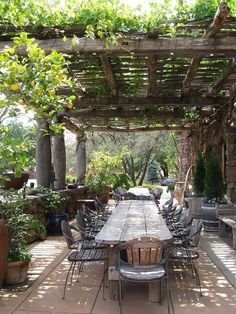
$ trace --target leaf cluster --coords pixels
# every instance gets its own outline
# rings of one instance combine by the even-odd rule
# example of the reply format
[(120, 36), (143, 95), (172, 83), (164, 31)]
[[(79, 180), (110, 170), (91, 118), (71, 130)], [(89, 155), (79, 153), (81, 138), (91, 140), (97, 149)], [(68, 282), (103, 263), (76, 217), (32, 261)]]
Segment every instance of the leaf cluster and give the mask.
[(30, 255), (27, 250), (27, 246), (26, 237), (32, 229), (37, 232), (40, 233), (44, 231), (44, 226), (37, 220), (33, 216), (29, 214), (24, 213), (24, 209), (30, 206), (30, 202), (20, 198), (13, 199), (12, 195), (8, 193), (7, 199), (3, 201), (0, 205), (0, 216), (4, 221), (6, 225), (8, 231), (9, 241), (8, 261), (26, 260), (30, 260)]

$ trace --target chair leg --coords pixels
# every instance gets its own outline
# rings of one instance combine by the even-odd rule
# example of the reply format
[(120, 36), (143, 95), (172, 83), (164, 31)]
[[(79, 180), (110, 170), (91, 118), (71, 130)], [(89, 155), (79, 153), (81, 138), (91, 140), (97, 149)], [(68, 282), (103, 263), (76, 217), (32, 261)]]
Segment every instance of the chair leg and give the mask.
[(70, 267), (67, 273), (67, 274), (64, 286), (63, 294), (62, 299), (65, 299), (66, 287), (69, 275), (72, 268), (72, 266), (73, 268), (75, 263), (76, 265), (76, 262), (72, 262)]
[(199, 287), (199, 292), (200, 296), (203, 296), (201, 288), (201, 282), (199, 274), (195, 264), (193, 260), (192, 262), (192, 264), (195, 274), (196, 278), (196, 282)]
[(75, 261), (72, 269), (71, 280), (70, 285), (72, 285), (72, 282), (74, 274), (76, 263)]

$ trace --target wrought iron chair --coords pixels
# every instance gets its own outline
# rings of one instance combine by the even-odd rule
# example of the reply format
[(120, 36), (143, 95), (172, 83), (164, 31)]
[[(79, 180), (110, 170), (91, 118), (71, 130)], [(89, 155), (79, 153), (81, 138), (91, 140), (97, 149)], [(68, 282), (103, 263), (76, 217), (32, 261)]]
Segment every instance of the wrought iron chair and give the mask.
[[(74, 239), (71, 229), (75, 229), (77, 232), (77, 229), (69, 224), (68, 221), (62, 221), (61, 225), (63, 234), (67, 243), (68, 248), (72, 249), (67, 257), (68, 261), (72, 263), (71, 264), (67, 274), (64, 286), (63, 294), (62, 298), (65, 299), (66, 287), (70, 273), (71, 273), (71, 285), (72, 283), (73, 277), (75, 269), (76, 264), (78, 263), (78, 275), (77, 282), (79, 277), (80, 273), (83, 269), (83, 264), (87, 262), (91, 262), (104, 261), (104, 272), (103, 281), (105, 275), (107, 255), (106, 250), (98, 245), (95, 241), (91, 241), (83, 240), (78, 240)], [(104, 291), (104, 286), (102, 290)]]
[[(168, 277), (168, 253), (163, 259), (163, 253), (164, 243), (157, 238), (149, 237), (143, 237), (139, 239), (134, 239), (123, 244), (117, 246), (115, 249), (118, 253), (117, 267), (119, 272), (119, 299), (120, 313), (122, 314), (121, 297), (122, 291), (122, 284), (121, 280), (125, 280), (135, 282), (150, 282), (166, 280), (167, 301), (168, 307), (168, 313), (170, 313), (170, 304), (172, 309), (172, 312), (174, 312), (173, 305), (170, 293)], [(128, 259), (128, 262), (123, 261), (120, 254), (122, 250), (126, 250)], [(159, 299), (161, 304), (161, 290), (160, 292)]]
[(180, 261), (183, 269), (186, 262), (187, 264), (192, 271), (192, 275), (196, 278), (196, 283), (199, 287), (199, 291), (201, 297), (202, 296), (201, 287), (201, 283), (199, 274), (196, 266), (194, 262), (194, 260), (198, 259), (199, 258), (199, 254), (197, 251), (190, 249), (190, 246), (195, 247), (197, 247), (199, 242), (201, 230), (202, 230), (202, 225), (203, 221), (200, 219), (194, 219), (191, 226), (190, 234), (183, 239), (180, 239), (174, 243), (174, 247), (173, 247), (170, 255), (170, 259), (174, 261)]

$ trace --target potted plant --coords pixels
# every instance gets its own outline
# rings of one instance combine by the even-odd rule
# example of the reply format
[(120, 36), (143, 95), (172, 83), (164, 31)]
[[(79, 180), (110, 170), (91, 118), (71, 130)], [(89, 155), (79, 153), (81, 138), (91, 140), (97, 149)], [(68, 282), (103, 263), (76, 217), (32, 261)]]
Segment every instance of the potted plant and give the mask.
[(63, 220), (67, 220), (68, 216), (65, 212), (64, 208), (62, 206), (66, 200), (66, 198), (62, 197), (60, 193), (49, 188), (41, 188), (41, 193), (46, 194), (43, 198), (43, 207), (45, 211), (47, 220), (47, 233), (50, 235), (55, 235), (62, 234), (61, 227), (61, 221)]
[(193, 189), (194, 193), (191, 198), (190, 196), (187, 200), (189, 207), (194, 215), (195, 216), (199, 216), (202, 214), (201, 211), (204, 199), (204, 182), (206, 170), (205, 167), (205, 163), (204, 158), (202, 153), (199, 153), (194, 169), (193, 176)]
[(39, 233), (44, 232), (44, 226), (37, 220), (31, 215), (24, 213), (24, 207), (29, 204), (26, 204), (27, 201), (18, 196), (18, 198), (13, 198), (12, 194), (8, 194), (5, 199), (0, 205), (0, 215), (4, 221), (8, 232), (8, 261), (5, 276), (4, 282), (7, 284), (17, 284), (26, 281), (29, 264), (31, 257), (27, 250), (27, 244), (26, 237), (29, 231), (33, 229)]
[(216, 210), (219, 204), (223, 204), (228, 203), (224, 199), (225, 189), (225, 185), (223, 179), (220, 163), (219, 159), (215, 152), (211, 151), (209, 154), (206, 165), (206, 172), (204, 180), (204, 192), (206, 199), (202, 207), (202, 214), (204, 230), (207, 231), (218, 231), (219, 227), (218, 221), (216, 217)]

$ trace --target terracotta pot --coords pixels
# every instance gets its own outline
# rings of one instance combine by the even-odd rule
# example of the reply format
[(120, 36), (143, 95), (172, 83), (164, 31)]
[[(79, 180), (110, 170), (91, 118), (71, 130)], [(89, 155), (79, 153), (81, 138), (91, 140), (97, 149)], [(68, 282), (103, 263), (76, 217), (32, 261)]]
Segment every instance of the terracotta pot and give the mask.
[(2, 176), (6, 178), (6, 181), (4, 181), (4, 189), (12, 189), (10, 188), (17, 190), (21, 189), (28, 180), (29, 176), (30, 175), (26, 172), (24, 172), (20, 175), (22, 176), (17, 177), (13, 174), (15, 173), (10, 173), (2, 174), (4, 175)]
[(110, 196), (110, 187), (108, 186), (104, 186), (102, 190), (102, 194), (101, 198), (103, 202), (103, 203), (107, 204), (109, 200)]
[(8, 249), (8, 232), (3, 220), (0, 220), (0, 244), (1, 242), (0, 249), (0, 287), (1, 289), (4, 278), (6, 270), (7, 263)]
[(30, 261), (15, 261), (13, 262), (8, 262), (4, 280), (4, 283), (9, 284), (7, 285), (23, 283), (27, 278), (28, 270)]

